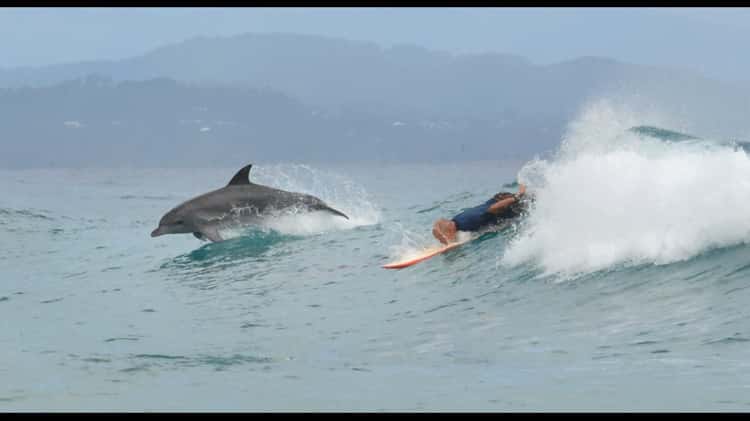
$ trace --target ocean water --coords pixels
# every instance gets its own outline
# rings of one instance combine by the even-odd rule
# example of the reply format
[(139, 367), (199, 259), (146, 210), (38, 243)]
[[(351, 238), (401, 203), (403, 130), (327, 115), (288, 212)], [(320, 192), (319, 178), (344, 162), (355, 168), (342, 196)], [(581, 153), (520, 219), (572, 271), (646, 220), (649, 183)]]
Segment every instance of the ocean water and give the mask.
[[(475, 162), (448, 164), (348, 164), (324, 165), (256, 162), (250, 178), (259, 183), (314, 194), (351, 216), (351, 221), (316, 214), (281, 220), (271, 226), (230, 233), (230, 241), (206, 244), (189, 235), (148, 236), (166, 210), (195, 195), (224, 185), (238, 168), (142, 169), (37, 169), (0, 172), (0, 410), (67, 411), (605, 411), (715, 410), (746, 411), (750, 408), (750, 224), (750, 159), (744, 151), (705, 142), (672, 142), (624, 133), (634, 118), (598, 104), (572, 123), (558, 151), (527, 162)], [(433, 244), (431, 222), (481, 202), (518, 178), (538, 197), (528, 216), (518, 225), (402, 271), (386, 270), (379, 266), (415, 249)]]

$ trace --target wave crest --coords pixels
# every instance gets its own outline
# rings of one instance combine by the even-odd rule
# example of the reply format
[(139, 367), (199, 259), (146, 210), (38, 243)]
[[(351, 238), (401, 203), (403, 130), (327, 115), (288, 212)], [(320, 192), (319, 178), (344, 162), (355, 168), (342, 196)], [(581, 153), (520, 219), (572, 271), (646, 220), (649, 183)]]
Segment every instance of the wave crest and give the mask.
[(627, 128), (642, 122), (643, 118), (627, 110), (618, 109), (605, 101), (593, 104), (571, 125), (558, 153), (549, 160), (537, 159), (523, 168), (518, 177), (536, 194), (536, 201), (517, 236), (511, 241), (501, 260), (509, 266), (534, 261), (548, 274), (575, 275), (592, 272), (623, 264), (666, 264), (689, 259), (712, 248), (730, 246), (746, 242), (750, 237), (750, 159), (741, 149), (709, 142), (669, 142), (630, 132)]

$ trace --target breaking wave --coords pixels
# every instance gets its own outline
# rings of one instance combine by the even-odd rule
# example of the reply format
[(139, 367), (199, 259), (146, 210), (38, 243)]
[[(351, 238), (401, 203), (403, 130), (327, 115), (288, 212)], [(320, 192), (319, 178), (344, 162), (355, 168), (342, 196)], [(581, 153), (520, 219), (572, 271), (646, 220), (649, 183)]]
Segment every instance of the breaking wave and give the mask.
[(570, 126), (557, 153), (549, 159), (536, 159), (522, 168), (518, 177), (536, 196), (535, 204), (518, 233), (500, 259), (503, 264), (512, 266), (532, 262), (546, 273), (573, 276), (623, 265), (655, 264), (660, 265), (686, 260), (712, 249), (742, 244), (750, 239), (750, 159), (744, 151), (731, 145), (701, 140), (674, 142), (626, 130), (648, 118), (604, 100), (588, 106)]

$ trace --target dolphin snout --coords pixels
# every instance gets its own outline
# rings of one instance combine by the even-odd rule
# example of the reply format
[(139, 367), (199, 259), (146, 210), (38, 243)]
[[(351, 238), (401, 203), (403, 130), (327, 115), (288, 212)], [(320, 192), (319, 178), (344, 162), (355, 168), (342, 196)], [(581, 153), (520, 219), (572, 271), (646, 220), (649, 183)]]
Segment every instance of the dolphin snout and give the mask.
[(156, 237), (164, 234), (163, 233), (161, 230), (161, 227), (158, 227), (151, 232), (151, 237)]

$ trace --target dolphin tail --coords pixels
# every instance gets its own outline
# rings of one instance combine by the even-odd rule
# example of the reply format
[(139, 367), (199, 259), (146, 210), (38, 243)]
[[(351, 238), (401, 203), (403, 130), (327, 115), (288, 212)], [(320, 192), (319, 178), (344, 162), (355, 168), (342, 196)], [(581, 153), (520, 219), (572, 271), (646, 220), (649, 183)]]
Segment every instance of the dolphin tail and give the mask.
[(349, 219), (349, 217), (343, 213), (330, 207), (326, 205), (321, 206), (321, 209), (328, 211), (336, 215), (342, 216), (343, 217), (347, 219)]

